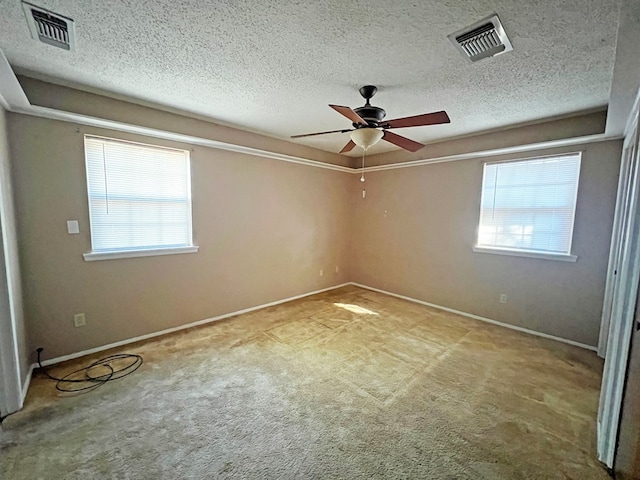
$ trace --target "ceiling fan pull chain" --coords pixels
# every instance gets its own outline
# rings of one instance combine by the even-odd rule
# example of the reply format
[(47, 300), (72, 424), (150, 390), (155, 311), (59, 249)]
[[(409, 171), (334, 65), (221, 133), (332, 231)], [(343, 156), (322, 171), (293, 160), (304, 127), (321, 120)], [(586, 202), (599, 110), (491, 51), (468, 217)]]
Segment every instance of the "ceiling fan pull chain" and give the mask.
[(360, 180), (361, 182), (365, 182), (364, 167), (365, 169), (365, 155), (366, 151), (367, 150), (363, 149), (362, 162), (362, 171)]

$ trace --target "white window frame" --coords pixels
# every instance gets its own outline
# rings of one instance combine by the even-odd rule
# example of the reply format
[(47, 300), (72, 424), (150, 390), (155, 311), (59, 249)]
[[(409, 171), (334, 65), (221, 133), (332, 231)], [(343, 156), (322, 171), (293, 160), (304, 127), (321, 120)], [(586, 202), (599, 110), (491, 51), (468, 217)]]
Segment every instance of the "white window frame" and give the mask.
[[(176, 254), (193, 253), (197, 252), (199, 247), (193, 244), (192, 209), (192, 200), (190, 174), (191, 170), (190, 153), (188, 150), (167, 147), (96, 135), (85, 134), (83, 138), (83, 148), (86, 149), (86, 139), (90, 138), (119, 143), (136, 145), (153, 149), (162, 149), (175, 150), (186, 153), (188, 162), (189, 178), (188, 188), (189, 202), (189, 245), (182, 246), (160, 247), (155, 246), (147, 248), (126, 249), (91, 251), (83, 254), (85, 261), (90, 261), (114, 259), (155, 256)], [(93, 221), (91, 213), (91, 194), (89, 190), (89, 170), (86, 163), (86, 150), (85, 152), (85, 166), (89, 214), (89, 222), (91, 231), (92, 245), (93, 250)]]
[[(472, 248), (473, 252), (531, 258), (569, 262), (576, 262), (579, 256), (571, 254), (575, 222), (575, 216), (577, 205), (577, 199), (582, 158), (582, 152), (578, 151), (531, 157), (490, 162), (483, 163), (482, 187), (481, 190), (480, 207), (478, 217), (478, 227), (476, 231), (476, 242)], [(500, 246), (479, 245), (480, 224), (482, 216), (482, 207), (484, 191), (484, 172), (487, 165), (503, 163), (512, 163), (569, 156), (570, 155), (578, 155), (579, 159), (578, 170), (578, 181), (576, 185), (571, 222), (571, 236), (569, 240), (568, 253), (543, 252), (518, 248), (511, 248)]]

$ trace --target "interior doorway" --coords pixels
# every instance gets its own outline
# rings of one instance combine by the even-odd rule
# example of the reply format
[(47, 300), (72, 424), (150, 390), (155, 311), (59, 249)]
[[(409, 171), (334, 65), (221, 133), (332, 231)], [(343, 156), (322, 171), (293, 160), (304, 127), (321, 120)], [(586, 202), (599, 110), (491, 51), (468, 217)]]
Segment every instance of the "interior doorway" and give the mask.
[(636, 218), (640, 210), (640, 162), (638, 122), (640, 107), (637, 99), (631, 114), (624, 141), (618, 196), (617, 200), (609, 266), (603, 311), (603, 320), (598, 354), (605, 356), (605, 362), (598, 417), (598, 437), (597, 441), (598, 459), (608, 467), (613, 468), (617, 441), (624, 388), (636, 307), (640, 274), (640, 221)]

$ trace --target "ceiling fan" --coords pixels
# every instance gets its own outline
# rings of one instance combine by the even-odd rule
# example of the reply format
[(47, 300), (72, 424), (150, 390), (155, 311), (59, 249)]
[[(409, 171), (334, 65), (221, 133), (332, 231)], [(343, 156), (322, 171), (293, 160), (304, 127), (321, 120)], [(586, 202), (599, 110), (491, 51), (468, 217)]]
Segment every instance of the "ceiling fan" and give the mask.
[(386, 113), (384, 109), (371, 105), (370, 100), (377, 91), (377, 86), (367, 85), (360, 88), (359, 92), (366, 101), (364, 106), (353, 109), (347, 106), (329, 105), (334, 110), (351, 120), (353, 128), (291, 136), (297, 138), (335, 133), (342, 133), (351, 132), (351, 139), (342, 149), (339, 153), (346, 153), (350, 151), (358, 144), (365, 150), (382, 139), (414, 153), (425, 145), (389, 131), (390, 129), (451, 123), (446, 111), (441, 111), (390, 120), (384, 120)]

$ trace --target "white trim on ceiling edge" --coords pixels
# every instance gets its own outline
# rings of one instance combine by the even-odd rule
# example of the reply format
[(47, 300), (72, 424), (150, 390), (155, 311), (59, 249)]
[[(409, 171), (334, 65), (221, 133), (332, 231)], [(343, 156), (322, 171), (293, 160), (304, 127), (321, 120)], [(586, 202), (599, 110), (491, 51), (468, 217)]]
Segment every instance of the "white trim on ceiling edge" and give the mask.
[(517, 326), (469, 313), (409, 297), (380, 289), (350, 281), (351, 285), (399, 298), (405, 300), (434, 308), (452, 313), (499, 326), (540, 337), (564, 343), (592, 351), (597, 352), (597, 347), (585, 344), (571, 340)]
[(24, 108), (30, 106), (29, 101), (2, 50), (0, 48), (0, 96), (2, 104), (7, 110), (11, 111), (15, 108), (20, 107)]
[(352, 173), (353, 169), (341, 166), (303, 158), (219, 141), (215, 140), (156, 129), (95, 117), (39, 106), (30, 105), (29, 107), (11, 109), (11, 112), (43, 118), (57, 120), (95, 127), (135, 134), (195, 145), (238, 153), (274, 159), (275, 160), (315, 167), (347, 173)]
[[(354, 282), (347, 282), (341, 284), (260, 305), (193, 322), (179, 326), (112, 343), (86, 350), (42, 361), (42, 366), (48, 366), (110, 349), (119, 347), (186, 329), (207, 324), (235, 316), (288, 302), (350, 285), (384, 294), (445, 311), (529, 334), (565, 343), (596, 352), (596, 347), (521, 327), (509, 324), (431, 303)], [(35, 363), (32, 367), (38, 367)]]
[[(388, 164), (377, 166), (365, 167), (365, 173), (415, 167), (430, 164), (499, 156), (503, 155), (524, 153), (533, 151), (582, 145), (623, 139), (623, 136), (611, 137), (606, 137), (605, 134), (594, 134), (564, 139), (548, 141), (517, 146), (513, 147), (508, 147), (437, 157), (423, 159), (393, 164)], [(363, 169), (354, 169), (353, 173), (360, 173)]]
[[(257, 156), (286, 162), (353, 174), (358, 174), (362, 173), (362, 168), (351, 168), (279, 153), (219, 141), (210, 139), (141, 126), (39, 106), (28, 106), (9, 109), (15, 113), (56, 120), (146, 136), (244, 154)], [(364, 173), (414, 167), (437, 163), (476, 159), (502, 155), (515, 154), (538, 150), (574, 146), (620, 139), (623, 137), (607, 137), (603, 134), (595, 134), (578, 137), (535, 143), (512, 147), (508, 147), (430, 158), (407, 162), (368, 167), (364, 168)]]
[[(0, 102), (8, 111), (21, 114), (73, 123), (174, 141), (244, 154), (258, 156), (286, 162), (353, 174), (360, 174), (363, 169), (346, 167), (308, 159), (220, 141), (125, 123), (46, 107), (31, 105), (8, 61), (0, 48)], [(423, 159), (395, 164), (366, 167), (364, 172), (371, 172), (413, 167), (436, 163), (456, 161), (518, 153), (620, 139), (621, 137), (607, 137), (602, 133), (558, 140), (458, 154)]]

